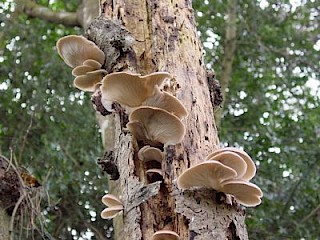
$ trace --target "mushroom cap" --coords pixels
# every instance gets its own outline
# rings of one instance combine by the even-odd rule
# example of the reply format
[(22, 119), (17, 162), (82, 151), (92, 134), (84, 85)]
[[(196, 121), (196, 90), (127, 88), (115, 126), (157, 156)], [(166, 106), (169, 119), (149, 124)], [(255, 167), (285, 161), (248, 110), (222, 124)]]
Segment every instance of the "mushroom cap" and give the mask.
[(145, 162), (154, 160), (161, 163), (164, 158), (164, 155), (162, 151), (157, 148), (153, 147), (148, 146), (148, 145), (141, 148), (138, 153), (138, 158), (143, 161)]
[(154, 94), (146, 99), (141, 105), (146, 106), (151, 106), (163, 109), (175, 115), (179, 118), (185, 117), (188, 114), (186, 109), (178, 99), (172, 95), (166, 92), (161, 92), (159, 88), (159, 87), (156, 86), (154, 90)]
[(238, 179), (234, 179), (230, 180), (227, 180), (221, 183), (221, 186), (219, 190), (220, 191), (233, 195), (237, 200), (240, 203), (245, 206), (250, 207), (256, 206), (260, 204), (261, 202), (261, 198), (263, 194), (260, 188), (256, 185), (247, 181)]
[(90, 66), (84, 65), (80, 65), (76, 67), (72, 70), (72, 75), (76, 77), (77, 76), (86, 75), (87, 73), (88, 72), (96, 70), (97, 69)]
[(220, 183), (223, 181), (235, 178), (237, 174), (235, 170), (225, 165), (218, 161), (212, 160), (207, 161), (203, 162), (192, 167), (183, 172), (178, 178), (177, 183), (179, 188), (184, 189), (188, 189), (194, 187), (203, 187), (212, 188), (216, 190), (220, 189)]
[(107, 194), (102, 197), (102, 201), (106, 206), (110, 207), (117, 206), (121, 205), (121, 206), (123, 205), (120, 199), (119, 199), (115, 196), (111, 194)]
[(144, 106), (135, 109), (129, 116), (129, 122), (127, 125), (127, 127), (136, 138), (140, 140), (145, 140), (156, 145), (160, 143), (165, 144), (176, 144), (182, 141), (185, 134), (185, 128), (179, 118), (172, 114), (162, 109), (157, 108), (153, 107), (148, 107)]
[(101, 218), (105, 219), (109, 219), (113, 218), (118, 214), (124, 209), (123, 206), (119, 205), (120, 206), (116, 206), (105, 208), (101, 213)]
[(101, 73), (96, 73), (98, 74), (89, 74), (78, 76), (75, 78), (73, 83), (75, 87), (79, 89), (84, 91), (93, 92), (96, 90), (97, 86), (101, 81), (103, 76)]
[(155, 174), (162, 176), (163, 176), (163, 173), (161, 169), (157, 169), (153, 168), (154, 169), (150, 169), (146, 170), (146, 174), (148, 175)]
[(244, 151), (234, 147), (224, 147), (226, 148), (222, 148), (215, 151), (209, 155), (208, 155), (207, 159), (211, 159), (216, 155), (222, 152), (227, 151), (231, 151), (241, 156), (246, 163), (247, 165), (247, 170), (243, 177), (241, 179), (249, 181), (250, 180), (255, 176), (256, 172), (256, 167), (253, 161), (249, 155)]
[(91, 59), (88, 59), (84, 61), (83, 64), (83, 65), (92, 67), (92, 68), (96, 69), (100, 69), (102, 66), (102, 64), (95, 60)]
[(69, 35), (61, 38), (57, 41), (56, 45), (58, 53), (63, 59), (65, 63), (69, 66), (73, 68), (77, 66), (82, 65), (85, 60), (92, 59), (103, 65), (105, 58), (103, 51), (98, 48), (95, 43), (89, 40), (82, 36), (73, 35)]
[(117, 72), (109, 74), (103, 79), (101, 88), (102, 94), (102, 98), (109, 101), (116, 101), (122, 105), (125, 105), (131, 107), (138, 107), (144, 101), (153, 94), (156, 85), (161, 85), (166, 78), (171, 78), (171, 74), (164, 72), (156, 72), (148, 75), (142, 76), (139, 74), (130, 73), (126, 72)]
[(235, 178), (242, 178), (246, 172), (247, 170), (247, 165), (243, 158), (239, 155), (230, 151), (224, 151), (220, 153), (219, 153), (211, 158), (207, 160), (215, 160), (220, 162), (229, 167), (233, 169), (237, 172), (237, 177)]
[(179, 236), (176, 232), (169, 230), (162, 230), (155, 232), (152, 236), (152, 240), (179, 240)]

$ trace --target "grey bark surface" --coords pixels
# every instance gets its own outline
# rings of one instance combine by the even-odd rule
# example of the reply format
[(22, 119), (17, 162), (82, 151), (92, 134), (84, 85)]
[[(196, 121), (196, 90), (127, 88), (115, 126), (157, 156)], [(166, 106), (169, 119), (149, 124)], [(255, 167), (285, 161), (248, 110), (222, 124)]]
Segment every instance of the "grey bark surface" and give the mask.
[[(113, 160), (119, 172), (119, 180), (109, 181), (109, 191), (123, 200), (125, 212), (114, 219), (115, 233), (115, 239), (121, 240), (132, 239), (151, 239), (152, 233), (163, 229), (172, 230), (178, 233), (181, 239), (248, 239), (245, 224), (244, 211), (237, 205), (216, 197), (220, 195), (213, 190), (183, 191), (177, 189), (175, 183), (176, 178), (187, 168), (203, 161), (207, 155), (219, 147), (219, 143), (207, 81), (207, 76), (203, 60), (202, 47), (196, 32), (194, 14), (191, 4), (191, 0), (160, 1), (154, 0), (125, 0), (111, 1), (100, 2), (102, 16), (88, 28), (87, 37), (95, 42), (105, 53), (108, 60), (105, 65), (109, 72), (122, 71), (127, 70), (145, 75), (157, 71), (166, 71), (172, 74), (173, 78), (165, 85), (164, 90), (178, 97), (190, 113), (183, 121), (187, 130), (184, 139), (181, 144), (164, 146), (165, 159), (162, 163), (163, 181), (151, 184), (145, 173), (144, 166), (136, 155), (140, 147), (135, 139), (125, 128), (125, 118), (124, 114), (113, 113), (115, 120), (115, 138), (113, 153)], [(110, 31), (121, 33), (109, 36)]]

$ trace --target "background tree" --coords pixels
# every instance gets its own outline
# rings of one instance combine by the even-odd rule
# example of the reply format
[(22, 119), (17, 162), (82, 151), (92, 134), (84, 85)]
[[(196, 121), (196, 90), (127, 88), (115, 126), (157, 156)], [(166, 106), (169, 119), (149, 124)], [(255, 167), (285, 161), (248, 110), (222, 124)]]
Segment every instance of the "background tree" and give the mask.
[[(319, 99), (316, 84), (310, 91), (309, 84), (318, 82), (319, 59), (317, 53), (319, 49), (318, 23), (319, 9), (313, 1), (296, 6), (286, 2), (269, 3), (265, 1), (254, 3), (247, 1), (239, 1), (237, 7), (237, 44), (230, 83), (223, 118), (220, 129), (223, 142), (233, 145), (243, 146), (259, 164), (257, 184), (263, 187), (265, 195), (263, 203), (258, 209), (249, 210), (247, 219), (249, 235), (254, 239), (260, 237), (268, 239), (284, 237), (295, 238), (316, 238), (319, 234), (316, 223), (319, 217), (319, 180), (317, 175), (319, 163), (319, 125), (317, 120), (319, 113)], [(65, 237), (72, 236), (76, 239), (85, 234), (89, 235), (94, 231), (96, 239), (105, 234), (109, 227), (96, 216), (102, 209), (100, 202), (96, 201), (101, 195), (100, 189), (106, 188), (105, 180), (100, 181), (100, 172), (92, 160), (101, 153), (100, 140), (91, 106), (87, 95), (65, 86), (71, 85), (69, 71), (54, 52), (53, 46), (58, 38), (68, 34), (82, 32), (77, 28), (69, 28), (14, 13), (15, 8), (12, 1), (0, 1), (1, 20), (0, 67), (0, 110), (1, 114), (0, 141), (2, 154), (9, 156), (11, 147), (19, 162), (40, 178), (51, 196), (50, 204), (43, 202), (46, 207), (43, 213), (48, 223), (45, 227), (55, 237)], [(213, 65), (219, 78), (223, 54), (226, 5), (218, 1), (206, 1), (200, 6), (196, 0), (194, 6), (198, 13), (198, 26), (207, 51), (207, 62), (209, 68)], [(64, 10), (74, 12), (81, 3), (78, 1), (38, 1), (38, 3), (56, 11)], [(62, 134), (69, 137), (61, 138)]]

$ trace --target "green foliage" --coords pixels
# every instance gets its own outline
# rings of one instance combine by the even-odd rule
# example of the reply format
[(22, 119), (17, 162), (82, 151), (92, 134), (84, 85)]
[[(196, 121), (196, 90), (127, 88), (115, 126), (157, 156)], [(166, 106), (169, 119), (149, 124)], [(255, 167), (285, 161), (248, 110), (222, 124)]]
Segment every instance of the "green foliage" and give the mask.
[[(220, 133), (222, 142), (234, 146), (241, 146), (253, 157), (258, 167), (257, 175), (253, 181), (261, 187), (264, 192), (263, 202), (259, 207), (247, 210), (247, 225), (250, 239), (316, 239), (320, 234), (318, 226), (319, 220), (319, 191), (320, 183), (319, 178), (320, 152), (319, 91), (319, 43), (318, 36), (319, 22), (315, 19), (319, 18), (319, 9), (315, 1), (308, 1), (298, 6), (293, 5), (290, 1), (281, 1), (273, 2), (240, 0), (237, 5), (237, 46), (231, 79), (224, 109), (224, 116)], [(206, 59), (209, 67), (213, 66), (219, 78), (223, 56), (224, 35), (227, 18), (227, 4), (222, 1), (195, 1), (194, 6), (198, 12), (197, 22), (206, 51)], [(312, 89), (308, 86), (313, 82)]]
[[(247, 221), (250, 239), (316, 239), (320, 234), (318, 226), (320, 197), (319, 192), (320, 141), (319, 106), (319, 45), (318, 26), (319, 10), (315, 1), (306, 1), (301, 5), (296, 7), (289, 1), (258, 1), (238, 0), (237, 47), (220, 133), (222, 142), (235, 146), (241, 146), (253, 157), (258, 167), (258, 172), (254, 180), (264, 191), (263, 203), (259, 207), (247, 210)], [(10, 1), (0, 0), (0, 152), (8, 157), (12, 152), (19, 164), (27, 168), (40, 180), (49, 196), (50, 201), (43, 200), (42, 205), (46, 231), (56, 238), (67, 239), (89, 238), (90, 233), (89, 229), (95, 229), (100, 233), (109, 234), (109, 223), (100, 219), (99, 214), (103, 207), (99, 200), (103, 194), (102, 189), (106, 189), (106, 177), (101, 175), (96, 159), (102, 152), (100, 135), (97, 130), (93, 109), (90, 102), (90, 96), (73, 88), (71, 70), (59, 58), (54, 48), (56, 40), (64, 35), (81, 33), (80, 29), (67, 28), (61, 25), (55, 25), (36, 19), (31, 19), (21, 14), (14, 13), (14, 4)], [(206, 58), (208, 69), (213, 66), (219, 79), (222, 61), (227, 8), (226, 1), (203, 1), (195, 0), (194, 5), (196, 10), (198, 26), (206, 51)], [(39, 0), (38, 3), (56, 10), (74, 11), (81, 1), (55, 1)], [(311, 82), (318, 84), (309, 89)]]
[[(66, 66), (55, 51), (55, 43), (59, 37), (70, 34), (81, 34), (80, 29), (67, 28), (61, 25), (50, 24), (41, 20), (28, 18), (24, 15), (12, 12), (14, 5), (8, 1), (0, 1), (0, 8), (2, 12), (0, 30), (1, 37), (0, 44), (0, 117), (0, 145), (2, 154), (9, 157), (12, 152), (18, 163), (26, 168), (37, 177), (44, 186), (43, 190), (44, 200), (46, 191), (50, 199), (42, 201), (44, 209), (43, 214), (45, 218), (45, 231), (49, 233), (56, 238), (66, 239), (75, 238), (84, 234), (90, 235), (87, 230), (93, 226), (104, 234), (109, 223), (99, 217), (100, 211), (104, 208), (100, 200), (107, 187), (106, 176), (101, 176), (101, 171), (96, 163), (96, 159), (102, 152), (101, 139), (96, 125), (95, 114), (90, 100), (90, 96), (72, 87), (73, 79), (71, 73), (71, 69)], [(69, 1), (55, 1), (52, 7), (57, 9), (64, 8), (75, 8), (75, 4), (66, 7), (64, 2), (77, 2)], [(49, 1), (41, 1), (45, 4)]]

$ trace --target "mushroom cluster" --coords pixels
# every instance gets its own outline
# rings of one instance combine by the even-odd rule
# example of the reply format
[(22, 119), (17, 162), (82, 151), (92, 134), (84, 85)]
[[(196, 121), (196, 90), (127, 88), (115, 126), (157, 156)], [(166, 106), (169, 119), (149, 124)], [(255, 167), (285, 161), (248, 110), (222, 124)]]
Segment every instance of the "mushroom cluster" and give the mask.
[(138, 153), (138, 157), (144, 164), (147, 170), (146, 171), (147, 176), (151, 180), (148, 182), (153, 182), (157, 180), (162, 178), (163, 172), (162, 174), (161, 164), (164, 158), (164, 155), (162, 151), (157, 148), (146, 145), (140, 149)]
[(260, 188), (256, 185), (250, 182), (249, 182), (254, 176), (256, 172), (256, 167), (250, 156), (245, 152), (239, 149), (231, 147), (227, 147), (215, 151), (207, 157), (206, 161), (200, 163), (184, 171), (178, 178), (177, 183), (179, 188), (184, 189), (189, 189), (195, 187), (199, 187), (212, 188), (218, 191), (233, 195), (238, 202), (245, 206), (250, 207), (260, 205), (263, 194)]
[(129, 123), (126, 125), (130, 132), (134, 135), (136, 139), (152, 146), (160, 146), (164, 144), (176, 144), (182, 141), (185, 134), (185, 128), (181, 120), (187, 113), (186, 109), (177, 98), (170, 94), (159, 89), (165, 80), (171, 78), (171, 74), (164, 72), (157, 72), (144, 76), (137, 74), (125, 72), (117, 72), (106, 75), (103, 79), (101, 89), (102, 103), (108, 111), (113, 111), (110, 108), (113, 102), (118, 102), (126, 111), (129, 115)]
[(107, 71), (101, 68), (105, 60), (105, 56), (102, 50), (101, 50), (91, 41), (82, 36), (73, 35), (69, 35), (61, 38), (57, 41), (56, 47), (59, 54), (67, 65), (73, 68), (72, 75), (75, 77), (74, 82), (74, 86), (81, 90), (85, 91), (94, 92), (97, 86), (101, 81), (103, 77), (107, 74)]
[(109, 208), (105, 208), (101, 213), (101, 218), (106, 219), (111, 219), (113, 218), (123, 211), (124, 208), (122, 202), (118, 198), (111, 194), (107, 194), (102, 197), (102, 202)]

